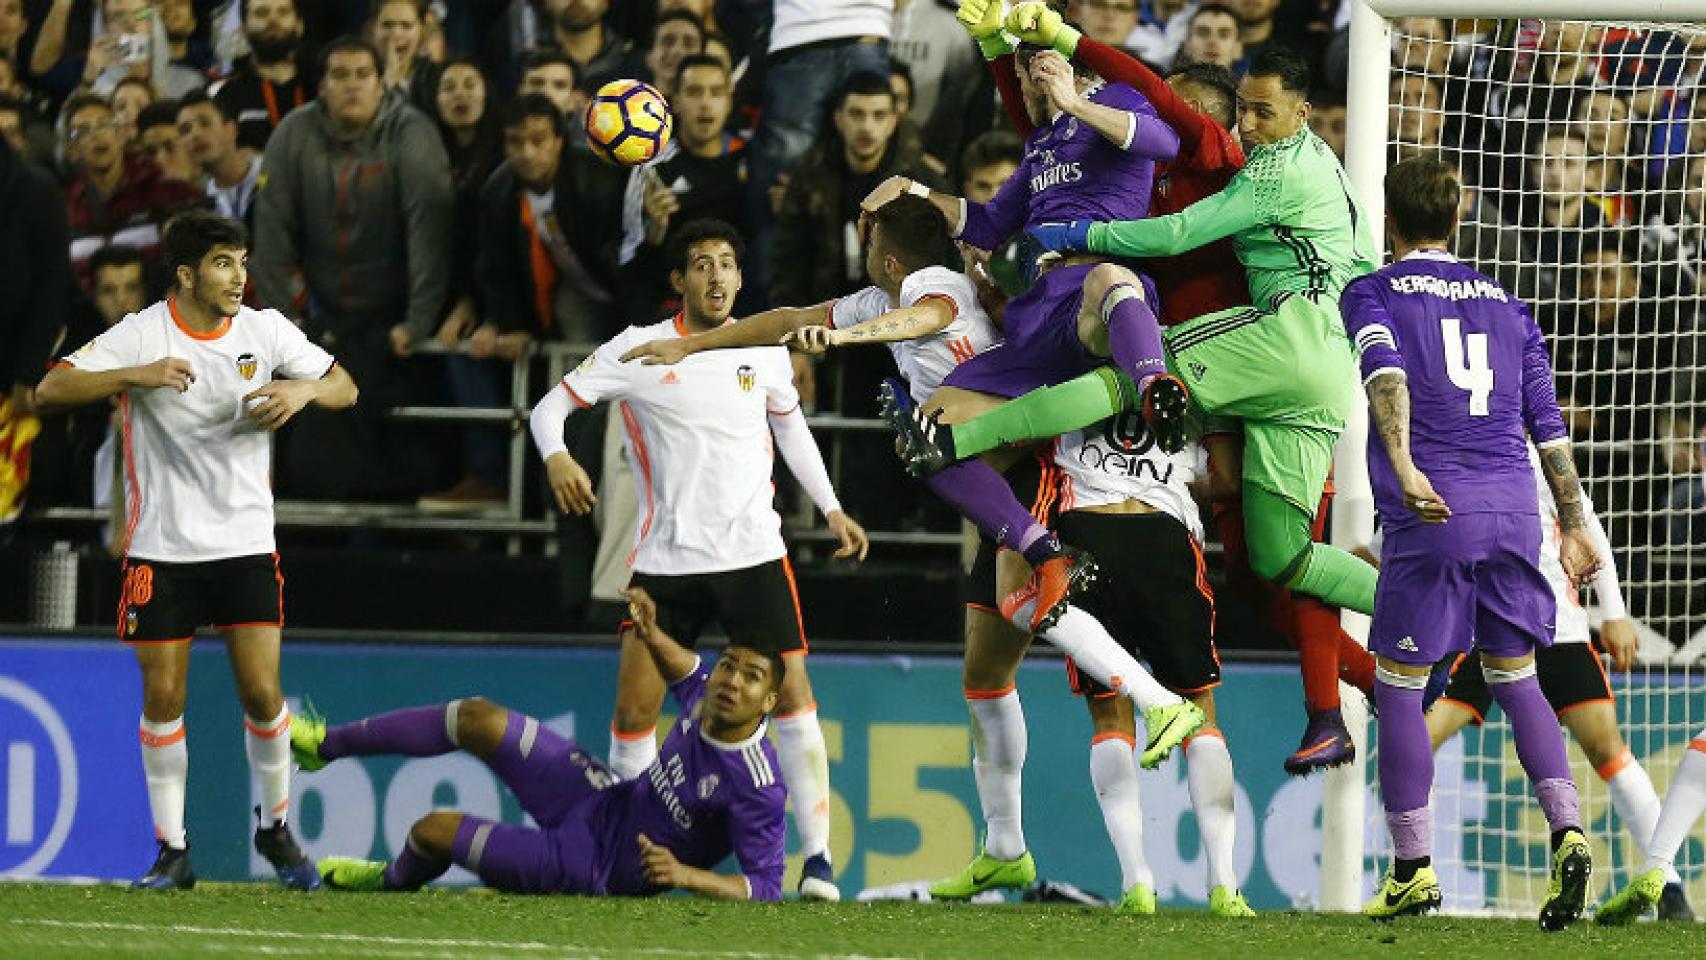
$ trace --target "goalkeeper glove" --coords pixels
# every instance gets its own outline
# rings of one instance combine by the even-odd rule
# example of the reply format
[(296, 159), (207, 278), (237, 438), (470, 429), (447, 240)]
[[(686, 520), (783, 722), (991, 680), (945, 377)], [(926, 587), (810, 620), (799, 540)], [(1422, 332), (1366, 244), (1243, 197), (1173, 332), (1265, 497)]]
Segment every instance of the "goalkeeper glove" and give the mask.
[(1069, 59), (1073, 56), (1081, 36), (1080, 32), (1065, 23), (1060, 13), (1038, 0), (1028, 0), (1014, 7), (1009, 13), (1005, 22), (1006, 29), (1022, 41), (1051, 48)]
[(985, 59), (991, 61), (1014, 52), (1014, 47), (1002, 29), (1003, 0), (959, 0), (956, 18), (977, 42)]
[(1084, 220), (1042, 223), (1027, 229), (1027, 233), (1047, 251), (1089, 251), (1089, 233), (1094, 221)]

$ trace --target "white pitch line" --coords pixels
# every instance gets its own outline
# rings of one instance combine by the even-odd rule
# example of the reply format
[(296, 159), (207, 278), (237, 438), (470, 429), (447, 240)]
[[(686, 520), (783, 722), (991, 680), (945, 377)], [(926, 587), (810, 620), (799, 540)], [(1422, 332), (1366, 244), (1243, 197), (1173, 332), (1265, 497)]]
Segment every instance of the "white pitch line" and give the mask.
[[(153, 953), (179, 952), (184, 948), (181, 942), (149, 944), (133, 940), (109, 941), (97, 938), (58, 939), (44, 938), (30, 938), (29, 945), (38, 947), (136, 951), (140, 950)], [(197, 943), (195, 949), (212, 953), (290, 957), (313, 957), (326, 955), (324, 948), (309, 945), (293, 946), (248, 943), (240, 944), (226, 944), (214, 942)], [(473, 954), (451, 951), (437, 951), (391, 948), (362, 949), (360, 955), (366, 957), (395, 958), (399, 960), (476, 960), (480, 958), (501, 958), (500, 954)], [(564, 953), (563, 957), (575, 957), (580, 955)]]
[[(173, 933), (247, 938), (371, 944), (424, 948), (488, 949), (500, 951), (576, 953), (591, 956), (604, 956), (612, 954), (584, 944), (553, 944), (534, 941), (504, 941), (469, 939), (419, 938), (331, 932), (319, 933), (279, 930), (260, 930), (242, 927), (209, 927), (179, 924), (161, 925), (92, 921), (76, 921), (30, 918), (17, 918), (10, 921), (13, 925), (73, 929), (153, 933)], [(799, 955), (755, 952), (630, 946), (619, 949), (622, 955), (716, 957), (734, 960), (793, 960)], [(854, 955), (821, 955), (847, 957)], [(881, 960), (861, 957), (860, 960)]]

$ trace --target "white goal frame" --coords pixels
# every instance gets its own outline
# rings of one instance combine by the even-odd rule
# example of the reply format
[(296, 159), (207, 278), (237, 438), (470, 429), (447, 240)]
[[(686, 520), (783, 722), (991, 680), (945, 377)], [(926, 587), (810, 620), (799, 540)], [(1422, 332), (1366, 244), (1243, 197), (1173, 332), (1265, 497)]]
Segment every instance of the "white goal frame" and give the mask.
[[(1384, 224), (1383, 181), (1388, 140), (1388, 83), (1391, 67), (1391, 20), (1412, 15), (1446, 18), (1616, 20), (1706, 22), (1706, 0), (1649, 0), (1634, 6), (1609, 0), (1353, 0), (1350, 35), (1345, 168), (1375, 224)], [(1344, 697), (1344, 718), (1359, 749), (1356, 762), (1327, 773), (1323, 802), (1320, 906), (1325, 911), (1354, 912), (1360, 908), (1362, 896), (1366, 783), (1364, 760), (1369, 750), (1367, 716), (1360, 696)], [(1368, 543), (1372, 535), (1374, 510), (1366, 462), (1367, 423), (1366, 404), (1359, 402), (1336, 449), (1332, 542), (1348, 548)], [(1346, 612), (1345, 628), (1360, 640), (1366, 640), (1368, 618)]]

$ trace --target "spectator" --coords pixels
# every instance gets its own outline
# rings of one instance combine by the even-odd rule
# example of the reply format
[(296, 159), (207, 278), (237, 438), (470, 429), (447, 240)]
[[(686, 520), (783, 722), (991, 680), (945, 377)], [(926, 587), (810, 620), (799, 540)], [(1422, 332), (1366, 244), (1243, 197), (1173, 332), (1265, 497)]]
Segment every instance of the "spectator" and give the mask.
[(212, 55), (205, 42), (197, 39), (197, 14), (192, 0), (157, 0), (158, 14), (167, 45), (169, 63), (204, 75), (213, 65)]
[(916, 148), (904, 151), (895, 136), (898, 119), (892, 91), (881, 73), (854, 73), (834, 100), (833, 135), (807, 153), (789, 182), (778, 218), (777, 268), (770, 299), (777, 305), (800, 306), (824, 301), (864, 286), (863, 255), (858, 239), (859, 203), (871, 189), (891, 175), (909, 176), (933, 187), (943, 184), (941, 178), (924, 164)]
[[(1347, 111), (1343, 96), (1336, 91), (1320, 90), (1310, 96), (1311, 110), (1308, 120), (1311, 130), (1328, 144), (1340, 161), (1344, 161), (1347, 123)], [(1397, 129), (1395, 123), (1388, 136), (1393, 136)]]
[(1517, 219), (1536, 258), (1538, 290), (1557, 291), (1565, 277), (1560, 272), (1565, 265), (1579, 263), (1583, 235), (1608, 225), (1599, 207), (1588, 201), (1586, 139), (1579, 131), (1556, 127), (1546, 127), (1529, 166), (1530, 189), (1517, 192)]
[(381, 53), (385, 89), (398, 91), (413, 105), (431, 115), (438, 84), (437, 67), (423, 54), (422, 45), (424, 17), (423, 0), (380, 0), (375, 6), (369, 29), (374, 44)]
[(1140, 20), (1138, 0), (1077, 0), (1073, 8), (1084, 35), (1103, 44), (1118, 48), (1128, 48), (1133, 34), (1137, 32)]
[(1447, 75), (1452, 53), (1450, 35), (1445, 20), (1433, 17), (1412, 16), (1398, 19), (1394, 25), (1392, 68), (1411, 74), (1419, 74), (1443, 80)]
[(622, 326), (616, 297), (616, 268), (620, 233), (609, 228), (620, 221), (625, 172), (578, 151), (564, 151), (561, 115), (542, 94), (525, 94), (505, 112), (503, 127), (505, 158), (481, 191), (477, 272), (485, 310), (484, 322), (469, 342), (472, 356), (515, 356), (531, 338), (587, 343), (606, 339)]
[(72, 281), (66, 254), (70, 238), (63, 196), (50, 174), (26, 162), (6, 138), (0, 138), (0, 208), (6, 215), (0, 218), (0, 286), (7, 294), (0, 298), (0, 368), (4, 373), (4, 385), (17, 412), (30, 415), (34, 410), (34, 389), (44, 373), (55, 342), (69, 315)]
[(685, 57), (679, 64), (679, 78), (671, 105), (676, 119), (675, 138), (656, 162), (628, 174), (623, 213), (623, 238), (620, 254), (626, 318), (633, 324), (651, 323), (673, 310), (676, 300), (669, 292), (667, 250), (683, 224), (707, 218), (739, 225), (742, 219), (741, 189), (746, 176), (745, 143), (725, 130), (733, 104), (730, 72), (716, 59), (702, 54)]
[(165, 179), (200, 186), (201, 172), (197, 164), (188, 154), (180, 138), (177, 126), (177, 104), (173, 101), (157, 101), (143, 110), (137, 120), (136, 152), (153, 161)]
[(904, 65), (910, 88), (910, 105), (904, 112), (915, 116), (920, 124), (927, 126), (941, 100), (943, 88), (961, 86), (985, 71), (977, 49), (955, 17), (956, 4), (947, 0), (906, 0), (896, 5), (891, 46), (891, 75), (901, 72), (895, 65)]
[(454, 197), (448, 159), (430, 119), (383, 89), (378, 51), (366, 40), (345, 36), (328, 45), (318, 100), (284, 118), (266, 147), (254, 214), (256, 233), (250, 268), (260, 303), (298, 318), (312, 339), (336, 348), (340, 361), (363, 386), (365, 416), (313, 417), (299, 424), (289, 451), (294, 459), (292, 474), (303, 492), (323, 496), (395, 496), (405, 493), (419, 473), (410, 469), (409, 450), (380, 427), (379, 416), (407, 398), (406, 372), (398, 361), (437, 329), (446, 297)]
[(1194, 0), (1146, 0), (1139, 4), (1139, 19), (1137, 28), (1123, 44), (1140, 59), (1159, 71), (1173, 62), (1184, 42), (1189, 29), (1191, 17), (1196, 8)]
[(1401, 160), (1433, 150), (1440, 145), (1445, 116), (1439, 82), (1425, 75), (1411, 74), (1395, 74), (1389, 79), (1388, 136), (1395, 148), (1397, 159)]
[(1626, 164), (1630, 134), (1630, 106), (1625, 98), (1609, 90), (1585, 90), (1577, 100), (1571, 117), (1580, 125), (1587, 147), (1587, 174), (1591, 200), (1609, 223), (1625, 225), (1636, 220), (1635, 208), (1639, 183)]
[[(1234, 13), (1239, 23), (1239, 38), (1246, 61), (1252, 60), (1271, 43), (1281, 39), (1277, 34), (1274, 16), (1282, 0), (1228, 0), (1227, 5)], [(1302, 44), (1296, 47), (1303, 52)]]
[[(121, 435), (109, 406), (94, 405), (64, 414), (64, 468), (69, 484), (64, 485), (65, 501), (112, 509), (112, 515), (102, 534), (110, 556), (122, 556), (125, 530), (123, 460), (120, 451)], [(142, 257), (135, 248), (117, 245), (102, 248), (90, 260), (92, 295), (88, 304), (79, 309), (65, 339), (67, 343), (85, 343), (155, 299), (146, 282)], [(90, 480), (90, 488), (84, 492), (83, 478)]]
[(940, 176), (945, 176), (947, 172), (946, 164), (923, 148), (923, 136), (920, 119), (914, 115), (914, 88), (910, 71), (905, 64), (898, 61), (891, 61), (888, 79), (898, 119), (896, 134), (896, 140), (909, 146), (917, 143), (922, 154), (922, 161)]
[(1702, 269), (1706, 262), (1706, 154), (1696, 153), (1684, 162), (1672, 165), (1665, 180), (1664, 201), (1649, 212), (1642, 242), (1645, 260), (1667, 265), (1659, 278), (1661, 296), (1696, 297), (1702, 290)]
[(236, 118), (241, 146), (264, 151), (269, 138), (287, 113), (305, 103), (310, 93), (301, 68), (303, 25), (294, 0), (242, 0), (242, 31), (250, 52), (235, 62), (233, 72), (213, 93), (222, 111)]
[[(969, 203), (987, 203), (1015, 172), (1023, 160), (1024, 149), (1022, 141), (1011, 131), (998, 130), (984, 133), (970, 143), (961, 159), (960, 195)], [(986, 263), (986, 270), (992, 280), (1009, 296), (1017, 295), (1026, 285), (1017, 241), (1000, 250), (992, 252)]]
[[(77, 90), (82, 81), (98, 0), (61, 0), (48, 6), (41, 16), (34, 39), (28, 50), (27, 70), (31, 83), (48, 94), (56, 101), (62, 101)], [(32, 5), (30, 9), (41, 10), (40, 5)]]
[(158, 97), (151, 83), (146, 80), (134, 78), (125, 78), (119, 82), (109, 97), (124, 147), (128, 151), (136, 150), (137, 126), (142, 111), (157, 101)]
[(490, 109), (487, 82), (476, 61), (470, 57), (454, 57), (445, 64), (440, 72), (433, 110), (449, 160), (457, 191), (476, 195), (502, 158), (501, 131), (494, 112)]
[(87, 290), (87, 260), (95, 251), (111, 242), (138, 246), (152, 269), (159, 259), (160, 229), (173, 213), (202, 203), (203, 193), (192, 184), (166, 179), (151, 159), (125, 154), (113, 108), (93, 93), (75, 95), (66, 103), (66, 155), (78, 172), (66, 195), (71, 235), (69, 250), (73, 265)]
[(649, 43), (643, 58), (643, 76), (668, 97), (672, 96), (679, 63), (684, 56), (702, 53), (706, 29), (694, 14), (681, 10), (662, 12), (652, 29)]
[(546, 23), (533, 29), (532, 35), (518, 48), (523, 50), (535, 47), (555, 49), (565, 54), (574, 64), (585, 89), (592, 92), (608, 80), (617, 78), (630, 53), (631, 43), (604, 22), (610, 6), (609, 0), (542, 0)]
[(772, 262), (776, 216), (771, 192), (817, 141), (827, 109), (855, 73), (870, 72), (886, 77), (893, 16), (893, 0), (794, 0), (774, 5), (775, 18), (770, 32), (761, 117), (750, 151), (747, 196), (748, 255), (745, 272), (746, 284), (761, 294), (772, 289)]
[(1174, 69), (1195, 63), (1209, 63), (1225, 67), (1240, 75), (1248, 62), (1241, 38), (1240, 24), (1237, 15), (1228, 7), (1218, 3), (1204, 3), (1189, 16), (1187, 32), (1174, 65)]
[(23, 62), (22, 40), (29, 28), (30, 22), (25, 13), (23, 0), (0, 0), (0, 62), (5, 62), (14, 68)]
[(260, 152), (241, 144), (239, 124), (219, 103), (202, 92), (194, 92), (182, 99), (177, 107), (177, 128), (189, 159), (197, 165), (206, 179), (205, 189), (215, 211), (222, 216), (239, 221), (252, 228), (253, 224), (252, 212), (262, 164)]
[[(123, 78), (147, 80), (158, 95), (173, 99), (205, 86), (205, 77), (193, 67), (172, 62), (170, 41), (159, 13), (149, 0), (102, 0), (100, 8), (105, 31), (91, 42), (82, 72), (83, 81), (97, 94), (109, 95)], [(37, 40), (39, 48), (53, 20), (50, 16)]]
[(560, 51), (552, 49), (531, 51), (525, 59), (520, 89), (521, 94), (538, 93), (547, 97), (559, 111), (566, 143), (571, 149), (588, 153), (583, 117), (589, 100), (588, 94), (579, 84), (579, 71), (573, 61)]

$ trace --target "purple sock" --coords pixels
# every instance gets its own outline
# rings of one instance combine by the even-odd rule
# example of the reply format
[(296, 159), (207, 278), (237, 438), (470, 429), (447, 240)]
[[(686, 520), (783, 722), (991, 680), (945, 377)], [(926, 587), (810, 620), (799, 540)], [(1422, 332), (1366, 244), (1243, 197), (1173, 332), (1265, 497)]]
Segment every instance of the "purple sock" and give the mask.
[[(1411, 817), (1415, 812), (1427, 810), (1434, 771), (1431, 744), (1421, 706), (1423, 690), (1396, 686), (1388, 682), (1382, 672), (1377, 674), (1374, 692), (1379, 715), (1378, 730), (1378, 772), (1383, 803), (1390, 823), (1396, 817)], [(1398, 854), (1403, 860), (1428, 855), (1425, 849), (1419, 854)], [(1419, 833), (1422, 840), (1427, 840), (1426, 827)], [(1395, 830), (1394, 840), (1397, 844), (1400, 838)]]
[(384, 886), (386, 890), (401, 891), (411, 891), (416, 890), (445, 873), (452, 863), (448, 860), (434, 860), (419, 851), (411, 837), (398, 857), (387, 866), (384, 875)]
[(433, 756), (452, 752), (459, 749), (449, 736), (455, 721), (454, 716), (460, 700), (448, 704), (399, 710), (329, 729), (319, 749), (320, 756), (328, 760), (348, 756), (395, 754), (410, 756)]
[(1401, 812), (1387, 812), (1386, 817), (1392, 839), (1395, 860), (1414, 860), (1431, 857), (1431, 808), (1424, 806), (1413, 810)]
[(1552, 829), (1579, 828), (1581, 824), (1577, 791), (1572, 779), (1562, 732), (1552, 708), (1541, 689), (1532, 669), (1525, 677), (1509, 682), (1489, 682), (1488, 687), (1509, 720), (1521, 764), (1535, 788), (1541, 806)]
[(926, 484), (935, 494), (980, 528), (984, 533), (1008, 547), (1023, 553), (1033, 566), (1061, 552), (1060, 542), (1025, 509), (1001, 475), (985, 462), (974, 459), (956, 463), (927, 477)]
[(1123, 283), (1111, 287), (1105, 295), (1099, 309), (1107, 328), (1111, 352), (1116, 363), (1142, 390), (1148, 378), (1167, 372), (1161, 331), (1152, 309), (1141, 297), (1142, 291), (1135, 284)]

